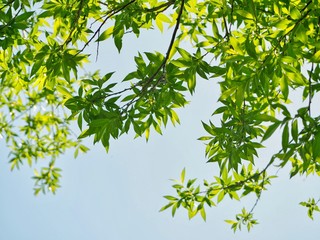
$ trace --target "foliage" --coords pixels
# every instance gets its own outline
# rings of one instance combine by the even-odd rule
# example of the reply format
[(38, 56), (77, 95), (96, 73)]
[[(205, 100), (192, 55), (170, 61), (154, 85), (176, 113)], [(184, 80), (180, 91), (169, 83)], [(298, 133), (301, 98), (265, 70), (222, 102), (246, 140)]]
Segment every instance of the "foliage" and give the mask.
[[(312, 101), (320, 89), (320, 36), (320, 5), (318, 0), (281, 0), (276, 2), (268, 0), (178, 0), (159, 1), (153, 0), (5, 0), (0, 3), (0, 71), (1, 77), (0, 94), (0, 131), (11, 151), (10, 157), (11, 169), (18, 168), (24, 161), (31, 165), (41, 159), (49, 159), (49, 166), (35, 172), (35, 193), (48, 190), (54, 192), (59, 187), (60, 169), (55, 167), (55, 162), (68, 148), (75, 148), (75, 154), (88, 151), (87, 147), (81, 144), (81, 139), (91, 136), (108, 150), (111, 137), (115, 139), (132, 130), (138, 136), (144, 135), (148, 141), (151, 128), (161, 134), (169, 119), (173, 124), (180, 123), (175, 109), (187, 105), (186, 92), (194, 93), (197, 81), (201, 79), (219, 79), (220, 88), (219, 107), (213, 110), (212, 121), (202, 123), (207, 135), (199, 138), (206, 143), (205, 153), (209, 163), (217, 164), (221, 173), (211, 182), (205, 180), (202, 187), (196, 185), (196, 179), (185, 181), (185, 169), (181, 175), (181, 179), (173, 185), (177, 196), (164, 196), (169, 202), (162, 210), (171, 208), (173, 216), (179, 207), (186, 208), (191, 219), (198, 213), (206, 220), (205, 206), (215, 206), (227, 196), (236, 200), (253, 193), (258, 199), (250, 211), (243, 209), (241, 213), (236, 215), (236, 220), (227, 220), (234, 231), (244, 225), (249, 229), (258, 222), (253, 218), (253, 211), (263, 192), (275, 176), (269, 175), (269, 168), (291, 167), (290, 176), (316, 174), (320, 175), (320, 117), (314, 110)], [(79, 70), (88, 60), (87, 46), (94, 41), (99, 44), (112, 38), (117, 51), (121, 51), (124, 36), (132, 33), (139, 39), (141, 31), (158, 29), (164, 33), (166, 27), (173, 29), (166, 53), (154, 52), (138, 53), (135, 59), (136, 69), (125, 76), (122, 82), (113, 79), (113, 71), (101, 76), (97, 73), (78, 77)], [(261, 171), (256, 165), (260, 148), (264, 148), (264, 142), (281, 131), (281, 145)], [(311, 219), (314, 211), (319, 211), (316, 200), (300, 203), (308, 208), (308, 214)], [(74, 119), (82, 133), (76, 139), (70, 125)], [(295, 110), (288, 109), (288, 105), (292, 100), (303, 103)], [(301, 94), (301, 99), (291, 99), (293, 92)], [(213, 124), (217, 118), (221, 124)]]

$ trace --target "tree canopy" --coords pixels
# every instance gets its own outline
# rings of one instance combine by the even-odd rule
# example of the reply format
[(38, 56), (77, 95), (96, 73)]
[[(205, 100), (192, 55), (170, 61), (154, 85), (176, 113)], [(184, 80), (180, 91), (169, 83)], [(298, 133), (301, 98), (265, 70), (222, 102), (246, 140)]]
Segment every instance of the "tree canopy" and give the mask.
[[(176, 109), (188, 105), (187, 93), (194, 94), (197, 81), (218, 81), (220, 86), (219, 106), (212, 109), (211, 120), (201, 122), (207, 134), (198, 139), (205, 142), (205, 155), (209, 163), (216, 164), (220, 171), (213, 181), (205, 180), (201, 186), (196, 184), (196, 179), (185, 180), (185, 169), (174, 184), (175, 196), (164, 196), (169, 202), (161, 210), (170, 208), (173, 216), (178, 208), (186, 208), (190, 219), (198, 213), (206, 220), (206, 207), (215, 206), (227, 196), (236, 200), (255, 193), (257, 200), (251, 210), (243, 209), (234, 220), (226, 220), (235, 231), (244, 225), (249, 229), (258, 222), (253, 218), (253, 211), (263, 192), (276, 176), (268, 174), (270, 169), (290, 167), (290, 176), (315, 174), (320, 175), (320, 114), (315, 106), (320, 86), (320, 5), (318, 0), (247, 0), (167, 0), (3, 0), (0, 4), (0, 133), (10, 150), (9, 161), (13, 170), (26, 162), (31, 166), (40, 159), (48, 159), (48, 166), (35, 171), (35, 193), (50, 191), (54, 193), (59, 186), (61, 171), (54, 163), (67, 149), (74, 148), (75, 156), (89, 149), (80, 140), (93, 136), (94, 143), (101, 142), (108, 152), (110, 139), (116, 139), (130, 131), (148, 140), (150, 131), (161, 133), (170, 120), (173, 125), (180, 122)], [(112, 71), (100, 76), (99, 72), (79, 76), (79, 70), (85, 67), (89, 57), (88, 44), (96, 44), (98, 53), (102, 42), (112, 43), (120, 53), (123, 41), (128, 34), (141, 38), (141, 31), (159, 31), (171, 34), (166, 52), (138, 52), (133, 59), (137, 67), (120, 81), (114, 79)], [(270, 149), (273, 153), (270, 159), (259, 164), (259, 151), (274, 134), (281, 134), (281, 144), (278, 149)], [(314, 211), (320, 211), (317, 200), (311, 198), (300, 203), (307, 208), (309, 217), (313, 217)], [(77, 124), (81, 132), (78, 136), (72, 129), (73, 121)], [(289, 108), (289, 104), (296, 106)]]

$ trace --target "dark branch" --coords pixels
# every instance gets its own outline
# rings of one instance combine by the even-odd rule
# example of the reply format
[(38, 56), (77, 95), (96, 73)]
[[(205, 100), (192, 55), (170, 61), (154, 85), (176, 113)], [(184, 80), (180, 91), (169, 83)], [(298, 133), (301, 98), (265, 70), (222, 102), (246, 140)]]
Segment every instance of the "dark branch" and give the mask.
[(82, 12), (84, 1), (85, 0), (80, 0), (79, 7), (76, 15), (72, 24), (70, 32), (68, 36), (63, 45), (65, 45), (65, 46), (69, 44), (72, 40), (72, 35), (74, 32), (78, 24), (78, 22), (80, 18), (80, 16)]
[(131, 1), (127, 3), (115, 10), (111, 11), (111, 13), (107, 15), (107, 16), (103, 21), (98, 28), (94, 33), (90, 39), (86, 42), (82, 49), (78, 51), (75, 55), (76, 56), (82, 52), (92, 41), (100, 32), (101, 29), (110, 18), (118, 13), (136, 1), (137, 0), (131, 0)]
[[(178, 31), (184, 6), (185, 0), (182, 0), (181, 5), (176, 22), (176, 23), (171, 39), (165, 58), (161, 64), (158, 68), (147, 81), (142, 88), (141, 91), (140, 95), (134, 98), (129, 102), (122, 107), (125, 111), (129, 108), (128, 107), (137, 101), (138, 101), (139, 97), (142, 97), (147, 91), (151, 83), (162, 69), (164, 68), (168, 60), (173, 47), (174, 42), (176, 37), (177, 31)], [(161, 79), (161, 77), (159, 77), (154, 85), (152, 86), (151, 91), (158, 85)]]

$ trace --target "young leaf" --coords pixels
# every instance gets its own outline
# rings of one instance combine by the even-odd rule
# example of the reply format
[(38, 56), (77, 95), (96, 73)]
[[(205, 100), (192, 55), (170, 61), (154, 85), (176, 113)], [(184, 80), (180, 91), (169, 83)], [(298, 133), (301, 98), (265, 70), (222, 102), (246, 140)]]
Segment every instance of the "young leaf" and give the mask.
[(185, 169), (186, 168), (184, 168), (181, 173), (180, 178), (181, 183), (183, 184), (185, 180), (185, 171), (186, 173)]

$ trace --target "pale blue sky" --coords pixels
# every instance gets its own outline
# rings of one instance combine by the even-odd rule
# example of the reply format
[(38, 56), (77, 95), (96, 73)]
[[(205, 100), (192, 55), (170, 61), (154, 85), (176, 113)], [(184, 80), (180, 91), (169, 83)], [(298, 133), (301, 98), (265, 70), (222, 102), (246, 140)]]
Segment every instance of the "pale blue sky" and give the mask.
[[(207, 210), (207, 223), (198, 216), (189, 222), (186, 211), (178, 211), (176, 217), (172, 218), (169, 211), (160, 213), (157, 211), (167, 202), (161, 196), (173, 193), (169, 178), (177, 178), (185, 166), (187, 170), (187, 177), (198, 177), (200, 181), (205, 178), (210, 179), (217, 170), (214, 165), (204, 163), (204, 145), (196, 139), (204, 134), (200, 120), (207, 121), (217, 103), (218, 88), (213, 81), (198, 81), (198, 87), (190, 105), (179, 111), (182, 125), (175, 127), (169, 126), (161, 137), (152, 131), (148, 144), (144, 139), (133, 140), (133, 135), (123, 136), (118, 140), (111, 142), (110, 151), (107, 155), (100, 145), (94, 146), (88, 154), (83, 155), (74, 160), (72, 151), (59, 159), (58, 164), (63, 170), (62, 187), (55, 195), (33, 196), (33, 182), (30, 178), (33, 170), (26, 165), (19, 171), (10, 172), (7, 155), (4, 145), (4, 140), (1, 140), (0, 183), (0, 239), (7, 240), (68, 240), (72, 239), (83, 240), (91, 239), (96, 240), (178, 240), (211, 239), (228, 240), (232, 239), (243, 240), (281, 240), (285, 239), (296, 240), (304, 239), (318, 240), (320, 236), (319, 216), (315, 216), (315, 222), (307, 217), (305, 208), (298, 206), (300, 201), (319, 196), (320, 181), (317, 177), (289, 179), (287, 170), (280, 170), (280, 178), (274, 180), (268, 191), (264, 192), (255, 212), (255, 217), (261, 222), (249, 233), (245, 230), (234, 234), (223, 219), (231, 219), (245, 206), (250, 209), (255, 200), (254, 198), (243, 199), (239, 202), (224, 201), (217, 207)], [(143, 41), (137, 42), (126, 36), (122, 55), (118, 56), (111, 40), (100, 46), (99, 62), (91, 65), (88, 72), (101, 68), (103, 73), (116, 70), (123, 74), (133, 70), (132, 56), (138, 51), (149, 51), (156, 50), (164, 52), (169, 41), (167, 37), (153, 33), (146, 35)], [(260, 161), (267, 161), (266, 157), (271, 150), (278, 149), (275, 145), (270, 145), (270, 149), (264, 150)], [(94, 45), (90, 49), (95, 52)]]

